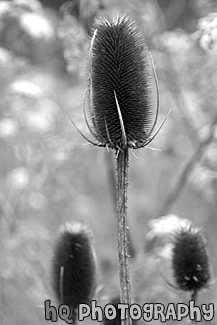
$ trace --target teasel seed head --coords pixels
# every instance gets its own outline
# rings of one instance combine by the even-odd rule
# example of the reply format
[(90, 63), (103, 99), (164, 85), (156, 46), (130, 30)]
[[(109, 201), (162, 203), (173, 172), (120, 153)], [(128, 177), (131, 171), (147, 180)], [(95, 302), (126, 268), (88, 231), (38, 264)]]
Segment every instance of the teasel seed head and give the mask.
[[(127, 148), (127, 147), (135, 149), (144, 147), (155, 137), (162, 125), (154, 132), (157, 120), (159, 107), (159, 94), (157, 80), (151, 56), (148, 50), (144, 39), (135, 22), (125, 15), (116, 19), (97, 19), (94, 25), (90, 47), (88, 61), (88, 75), (89, 73), (88, 85), (86, 93), (84, 109), (86, 122), (90, 131), (97, 142), (93, 142), (84, 136), (84, 138), (94, 145), (120, 150)], [(155, 113), (153, 102), (152, 79), (152, 69), (154, 75), (157, 91), (157, 107)]]
[(52, 288), (59, 303), (69, 305), (73, 310), (81, 303), (87, 303), (91, 300), (95, 285), (95, 277), (96, 265), (95, 252), (92, 243), (91, 235), (88, 229), (83, 225), (79, 223), (68, 223), (60, 229), (60, 233), (55, 245), (54, 253), (52, 263)]
[(184, 291), (188, 291), (192, 293), (192, 299), (196, 300), (198, 292), (202, 289), (208, 288), (209, 286), (211, 276), (210, 269), (210, 264), (209, 257), (206, 245), (206, 241), (200, 229), (192, 227), (180, 228), (180, 231), (175, 234), (175, 239), (173, 248), (172, 253), (172, 266), (177, 287)]

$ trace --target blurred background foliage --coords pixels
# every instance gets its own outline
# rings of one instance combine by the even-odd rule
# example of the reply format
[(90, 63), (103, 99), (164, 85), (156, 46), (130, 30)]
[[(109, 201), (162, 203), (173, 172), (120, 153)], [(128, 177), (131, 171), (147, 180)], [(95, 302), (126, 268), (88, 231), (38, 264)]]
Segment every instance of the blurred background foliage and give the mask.
[[(171, 108), (171, 113), (152, 146), (161, 152), (145, 148), (131, 153), (131, 160), (128, 215), (131, 239), (130, 248), (132, 259), (138, 259), (134, 254), (140, 254), (135, 273), (141, 284), (135, 283), (135, 291), (143, 286), (146, 293), (152, 292), (158, 297), (163, 285), (162, 276), (165, 272), (164, 263), (160, 267), (160, 272), (154, 272), (144, 254), (145, 239), (149, 229), (149, 220), (171, 212), (193, 221), (195, 225), (203, 227), (208, 241), (213, 269), (217, 269), (216, 235), (217, 223), (217, 131), (216, 127), (217, 117), (216, 103), (217, 99), (217, 6), (215, 0), (88, 0), (41, 0), (0, 1), (0, 180), (0, 323), (4, 325), (45, 324), (43, 306), (44, 299), (53, 299), (50, 283), (50, 264), (53, 244), (60, 225), (66, 221), (79, 220), (89, 225), (93, 230), (98, 258), (99, 273), (97, 277), (99, 298), (105, 302), (108, 296), (118, 294), (115, 206), (115, 166), (113, 153), (84, 144), (84, 140), (73, 127), (68, 116), (70, 115), (82, 132), (89, 136), (82, 111), (86, 81), (86, 64), (92, 23), (96, 16), (114, 16), (127, 12), (136, 20), (145, 36), (154, 61), (160, 88), (160, 105), (159, 124)], [(215, 282), (210, 290), (200, 296), (200, 303), (217, 302)], [(147, 281), (150, 277), (161, 280)]]

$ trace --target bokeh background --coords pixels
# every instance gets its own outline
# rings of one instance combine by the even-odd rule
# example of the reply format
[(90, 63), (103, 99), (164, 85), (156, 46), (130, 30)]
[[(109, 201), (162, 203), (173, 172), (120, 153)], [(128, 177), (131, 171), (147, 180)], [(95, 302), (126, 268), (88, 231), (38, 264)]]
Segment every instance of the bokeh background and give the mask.
[[(50, 284), (50, 266), (54, 244), (60, 225), (68, 221), (78, 220), (85, 223), (92, 229), (98, 259), (97, 294), (103, 302), (118, 293), (118, 276), (115, 211), (115, 166), (114, 153), (88, 145), (72, 125), (69, 115), (86, 136), (90, 137), (83, 115), (83, 104), (86, 85), (86, 68), (91, 26), (96, 16), (111, 17), (126, 13), (135, 19), (145, 36), (154, 61), (160, 89), (160, 110), (158, 124), (162, 122), (169, 110), (170, 114), (160, 132), (149, 148), (130, 152), (130, 163), (128, 213), (131, 262), (144, 252), (145, 239), (149, 229), (150, 220), (171, 213), (191, 220), (195, 226), (202, 227), (207, 239), (213, 273), (212, 285), (209, 291), (200, 294), (200, 303), (217, 302), (215, 278), (217, 267), (217, 240), (216, 236), (217, 226), (217, 115), (216, 103), (217, 99), (217, 5), (215, 0), (74, 0), (65, 2), (61, 0), (16, 0), (12, 1), (0, 1), (0, 198), (0, 325), (27, 325), (45, 324), (43, 305), (45, 299), (54, 299)], [(142, 280), (144, 270), (145, 284), (150, 277), (161, 277), (166, 272), (162, 263), (159, 272), (147, 272), (147, 258), (143, 263), (140, 259), (139, 273)], [(158, 285), (158, 281), (153, 281), (152, 285)], [(210, 324), (216, 324), (214, 319)]]

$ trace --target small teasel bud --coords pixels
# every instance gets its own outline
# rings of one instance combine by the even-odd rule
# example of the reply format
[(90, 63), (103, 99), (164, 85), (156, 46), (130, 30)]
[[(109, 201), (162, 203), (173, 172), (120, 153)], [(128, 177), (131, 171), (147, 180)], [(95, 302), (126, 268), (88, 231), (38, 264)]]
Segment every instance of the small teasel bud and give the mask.
[(68, 223), (61, 228), (59, 236), (55, 245), (54, 253), (52, 263), (52, 288), (59, 303), (69, 305), (73, 310), (81, 303), (87, 303), (91, 300), (95, 284), (95, 272), (96, 268), (95, 257), (95, 252), (92, 243), (91, 235), (88, 229), (83, 225), (77, 222), (78, 223)]
[(176, 231), (174, 245), (172, 252), (172, 266), (175, 280), (178, 288), (184, 291), (188, 291), (192, 293), (192, 299), (196, 299), (198, 293), (201, 289), (208, 288), (211, 276), (210, 270), (210, 266), (209, 257), (206, 245), (206, 241), (200, 229), (192, 227), (180, 227), (180, 231)]
[[(157, 120), (159, 101), (157, 81), (151, 57), (142, 34), (139, 30), (135, 22), (126, 16), (115, 19), (97, 19), (94, 25), (89, 54), (89, 81), (87, 95), (88, 103), (89, 107), (88, 111), (91, 122), (89, 122), (86, 115), (86, 122), (93, 136), (99, 141), (96, 145), (109, 147), (116, 150), (123, 149), (129, 147), (134, 149), (146, 146), (154, 137), (153, 131)], [(151, 78), (151, 66), (152, 64), (157, 90), (157, 106), (156, 115), (154, 114), (153, 103), (153, 98)]]

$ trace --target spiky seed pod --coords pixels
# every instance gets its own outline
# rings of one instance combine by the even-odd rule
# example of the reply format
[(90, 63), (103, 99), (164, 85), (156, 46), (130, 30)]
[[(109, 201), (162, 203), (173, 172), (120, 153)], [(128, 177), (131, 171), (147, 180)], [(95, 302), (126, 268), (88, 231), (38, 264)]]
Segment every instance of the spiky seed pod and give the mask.
[[(86, 120), (90, 130), (98, 142), (98, 146), (106, 146), (117, 150), (129, 147), (136, 149), (143, 147), (149, 143), (154, 136), (153, 131), (156, 123), (158, 112), (158, 106), (154, 119), (153, 98), (151, 83), (151, 58), (144, 39), (135, 22), (126, 16), (115, 19), (100, 19), (96, 21), (93, 30), (93, 35), (91, 41), (89, 56), (89, 78), (88, 93), (89, 112), (91, 119), (91, 123)], [(157, 87), (157, 79), (154, 71), (155, 81)]]
[(86, 227), (79, 223), (69, 223), (61, 228), (60, 233), (55, 246), (53, 259), (52, 262), (52, 287), (58, 301), (62, 304), (66, 304), (74, 309), (81, 303), (89, 303), (95, 286), (95, 272), (96, 268), (95, 257), (95, 252), (93, 248), (90, 231)]
[(200, 230), (197, 228), (189, 227), (181, 228), (179, 232), (176, 233), (174, 245), (172, 255), (172, 264), (174, 275), (175, 280), (179, 289), (186, 291), (192, 292), (192, 299), (196, 299), (198, 291), (204, 288), (208, 287), (210, 279), (210, 265), (209, 258), (206, 245), (206, 241)]

